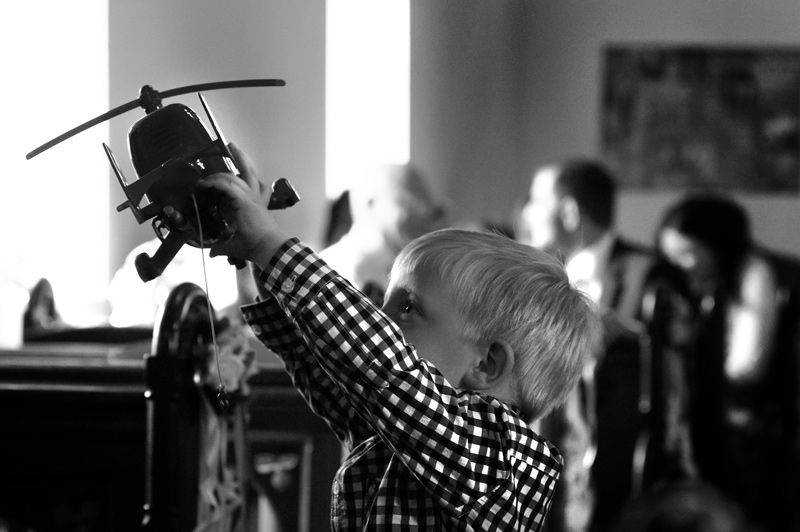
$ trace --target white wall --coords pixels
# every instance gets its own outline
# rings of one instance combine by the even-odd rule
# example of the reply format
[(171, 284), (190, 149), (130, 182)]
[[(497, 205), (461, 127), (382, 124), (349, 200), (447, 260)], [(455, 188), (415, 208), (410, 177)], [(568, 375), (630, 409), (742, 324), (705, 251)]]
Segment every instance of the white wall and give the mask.
[[(524, 199), (532, 172), (539, 165), (570, 155), (600, 155), (600, 100), (603, 47), (609, 43), (664, 43), (760, 46), (800, 46), (800, 2), (789, 0), (754, 2), (750, 0), (528, 0), (490, 1), (438, 0), (434, 2), (412, 1), (412, 82), (411, 159), (439, 183), (440, 187), (454, 199), (464, 217), (496, 219), (507, 217), (514, 206)], [(800, 254), (800, 202), (797, 195), (737, 194), (751, 214), (756, 237), (770, 246)], [(634, 239), (649, 244), (660, 213), (679, 193), (622, 191), (617, 219), (622, 232)]]
[[(528, 89), (531, 165), (574, 153), (598, 154), (600, 146), (600, 118), (599, 97), (602, 63), (601, 49), (608, 43), (664, 43), (763, 46), (800, 46), (800, 3), (795, 0), (773, 0), (765, 2), (753, 2), (749, 0), (674, 0), (670, 1), (638, 0), (595, 1), (575, 0), (545, 0), (534, 2), (530, 14), (531, 45)], [(800, 253), (800, 199), (797, 195), (737, 194), (750, 212), (756, 238), (767, 244), (789, 252)], [(618, 219), (623, 232), (638, 240), (650, 242), (658, 215), (678, 193), (623, 192)]]
[[(610, 42), (702, 43), (748, 45), (799, 45), (800, 1), (782, 0), (755, 3), (750, 0), (605, 0), (472, 0), (439, 0), (432, 2), (411, 0), (411, 161), (421, 166), (454, 201), (463, 217), (501, 219), (524, 196), (531, 171), (539, 164), (571, 153), (597, 154), (599, 149), (599, 100), (602, 46)], [(286, 176), (295, 184), (303, 200), (282, 216), (293, 232), (313, 245), (321, 240), (326, 211), (324, 185), (325, 0), (243, 0), (235, 2), (204, 0), (181, 2), (110, 0), (110, 107), (135, 99), (142, 84), (150, 84), (159, 90), (208, 81), (261, 77), (286, 79), (286, 88), (217, 90), (206, 95), (227, 138), (239, 143), (252, 155), (264, 181)], [(800, 252), (800, 200), (797, 196), (739, 195), (751, 212), (757, 238), (782, 250)], [(622, 192), (619, 221), (624, 234), (648, 243), (658, 214), (676, 194)], [(113, 208), (125, 199), (110, 173), (111, 270), (117, 269), (128, 250), (153, 235), (149, 226), (139, 226), (128, 212), (116, 213)], [(134, 174), (127, 163), (127, 130), (139, 114), (135, 111), (111, 120), (111, 145), (130, 177)], [(80, 65), (76, 62), (73, 80), (56, 80), (52, 83), (80, 83)], [(195, 95), (177, 98), (200, 112)], [(99, 149), (86, 157), (103, 157)]]
[(510, 207), (526, 192), (528, 142), (526, 138), (526, 77), (531, 34), (529, 30), (530, 11), (536, 2), (514, 2), (443, 0), (428, 2), (411, 0), (411, 161), (437, 183), (439, 190), (449, 196), (458, 210), (457, 216), (465, 221), (498, 220), (508, 216)]

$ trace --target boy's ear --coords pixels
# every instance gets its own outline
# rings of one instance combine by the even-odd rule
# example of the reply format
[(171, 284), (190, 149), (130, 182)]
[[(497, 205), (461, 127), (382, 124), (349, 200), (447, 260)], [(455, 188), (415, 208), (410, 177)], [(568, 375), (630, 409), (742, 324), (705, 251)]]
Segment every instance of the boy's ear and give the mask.
[(559, 202), (559, 217), (564, 228), (571, 232), (576, 231), (580, 224), (580, 209), (577, 202), (574, 197), (568, 195), (561, 198)]
[(491, 388), (498, 384), (512, 372), (514, 365), (514, 353), (513, 349), (509, 343), (503, 340), (499, 340), (491, 343), (473, 367), (464, 378), (465, 385), (469, 389), (479, 391)]

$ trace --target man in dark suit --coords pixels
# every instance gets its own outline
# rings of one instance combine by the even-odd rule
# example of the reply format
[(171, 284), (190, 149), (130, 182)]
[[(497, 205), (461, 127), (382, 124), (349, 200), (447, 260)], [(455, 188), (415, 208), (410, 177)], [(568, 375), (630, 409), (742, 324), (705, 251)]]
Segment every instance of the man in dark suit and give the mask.
[(654, 444), (661, 452), (666, 447), (677, 454), (684, 434), (665, 434), (664, 373), (669, 365), (668, 356), (680, 356), (680, 351), (690, 340), (691, 306), (681, 291), (681, 275), (657, 259), (655, 252), (620, 237), (614, 226), (616, 185), (609, 171), (599, 162), (588, 159), (571, 159), (539, 168), (533, 175), (528, 201), (522, 212), (522, 233), (530, 245), (550, 250), (564, 258), (571, 281), (585, 291), (605, 314), (606, 344), (586, 369), (580, 385), (567, 407), (543, 422), (541, 432), (560, 443), (566, 460), (561, 499), (556, 498), (548, 529), (552, 531), (580, 531), (603, 532), (613, 526), (626, 502), (637, 494), (645, 480), (644, 468), (663, 467), (653, 463), (651, 452), (646, 463), (639, 459)]
[(649, 249), (624, 239), (615, 231), (614, 220), (616, 197), (616, 185), (609, 172), (600, 163), (587, 159), (571, 159), (564, 162), (541, 167), (533, 176), (528, 202), (523, 211), (523, 218), (529, 232), (530, 244), (561, 254), (567, 262), (568, 271), (573, 282), (583, 287), (602, 308), (614, 310), (621, 318), (640, 318), (642, 294), (647, 276), (654, 264), (655, 256)]

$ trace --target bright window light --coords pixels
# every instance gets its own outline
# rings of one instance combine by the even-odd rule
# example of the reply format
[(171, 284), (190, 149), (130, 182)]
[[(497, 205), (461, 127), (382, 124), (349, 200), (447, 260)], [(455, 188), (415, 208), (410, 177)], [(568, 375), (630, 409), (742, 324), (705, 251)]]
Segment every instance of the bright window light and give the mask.
[(0, 35), (2, 71), (10, 74), (0, 88), (3, 103), (3, 125), (0, 129), (0, 148), (4, 165), (3, 204), (0, 214), (3, 231), (3, 253), (0, 259), (0, 274), (4, 283), (12, 282), (29, 290), (39, 278), (47, 278), (53, 286), (57, 307), (67, 321), (78, 326), (96, 319), (109, 279), (109, 203), (110, 171), (100, 143), (108, 141), (108, 124), (96, 126), (29, 160), (24, 157), (27, 153), (54, 137), (108, 110), (108, 0), (88, 0), (79, 2), (47, 1), (17, 2)]
[(407, 163), (409, 158), (410, 72), (410, 11), (409, 0), (327, 0), (326, 8), (326, 195), (333, 199), (350, 186), (348, 178), (355, 166), (373, 163)]

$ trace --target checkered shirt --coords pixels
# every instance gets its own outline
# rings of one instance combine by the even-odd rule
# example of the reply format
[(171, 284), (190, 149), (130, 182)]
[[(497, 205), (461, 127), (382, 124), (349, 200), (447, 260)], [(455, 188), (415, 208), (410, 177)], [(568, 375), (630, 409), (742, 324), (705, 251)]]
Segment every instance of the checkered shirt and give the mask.
[(322, 417), (351, 451), (337, 473), (333, 484), (331, 525), (334, 531), (499, 530), (540, 530), (561, 469), (561, 457), (556, 449), (530, 429), (513, 407), (491, 397), (453, 388), (432, 365), (418, 357), (413, 346), (405, 343), (399, 328), (366, 298), (294, 238), (284, 245), (258, 280), (274, 297), (241, 308), (256, 337), (281, 358), (295, 385), (315, 413)]

